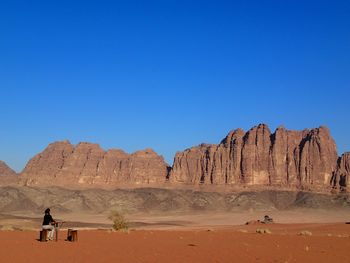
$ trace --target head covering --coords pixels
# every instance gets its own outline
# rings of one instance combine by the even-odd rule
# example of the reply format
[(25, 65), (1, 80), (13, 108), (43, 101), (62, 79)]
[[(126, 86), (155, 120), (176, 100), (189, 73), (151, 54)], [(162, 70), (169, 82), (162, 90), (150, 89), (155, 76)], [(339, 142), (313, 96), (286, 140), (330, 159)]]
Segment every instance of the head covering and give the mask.
[(45, 214), (49, 214), (50, 212), (50, 208), (48, 208), (45, 210)]

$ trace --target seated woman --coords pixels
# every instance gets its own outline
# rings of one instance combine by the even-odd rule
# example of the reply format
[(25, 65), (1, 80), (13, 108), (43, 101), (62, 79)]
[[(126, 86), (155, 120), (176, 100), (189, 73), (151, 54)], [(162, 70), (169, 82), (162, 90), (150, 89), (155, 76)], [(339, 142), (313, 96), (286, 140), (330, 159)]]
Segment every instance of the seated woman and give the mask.
[(55, 231), (54, 225), (53, 224), (57, 223), (56, 222), (52, 217), (50, 213), (50, 208), (47, 208), (45, 211), (45, 213), (42, 225), (42, 229), (46, 229), (49, 230), (48, 234), (48, 238), (49, 240), (53, 240)]

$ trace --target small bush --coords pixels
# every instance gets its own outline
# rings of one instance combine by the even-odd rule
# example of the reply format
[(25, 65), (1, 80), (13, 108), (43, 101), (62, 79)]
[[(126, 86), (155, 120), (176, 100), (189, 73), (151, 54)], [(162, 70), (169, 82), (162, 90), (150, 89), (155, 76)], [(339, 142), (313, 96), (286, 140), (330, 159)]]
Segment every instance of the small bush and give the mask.
[(108, 218), (109, 219), (113, 222), (112, 228), (116, 231), (128, 230), (129, 226), (128, 227), (128, 222), (125, 218), (123, 214), (121, 212), (117, 211), (114, 210), (113, 212), (112, 210)]

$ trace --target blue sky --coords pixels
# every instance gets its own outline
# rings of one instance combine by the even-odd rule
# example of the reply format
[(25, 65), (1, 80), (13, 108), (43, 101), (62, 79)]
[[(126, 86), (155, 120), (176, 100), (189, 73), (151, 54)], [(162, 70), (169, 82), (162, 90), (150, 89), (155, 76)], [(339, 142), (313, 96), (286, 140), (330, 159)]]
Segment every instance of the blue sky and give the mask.
[(259, 123), (267, 123), (273, 131), (281, 123), (291, 130), (328, 125), (337, 143), (339, 154), (350, 149), (349, 131), (350, 127), (349, 107), (350, 87), (350, 1), (271, 1), (1, 1), (0, 6), (0, 147), (0, 157), (17, 171), (22, 170), (26, 162), (35, 154), (43, 150), (50, 142), (67, 139), (74, 143), (87, 141), (99, 143), (103, 148), (121, 148), (128, 152), (151, 146), (171, 164), (175, 152), (203, 142), (217, 143), (232, 129), (240, 127), (246, 130)]

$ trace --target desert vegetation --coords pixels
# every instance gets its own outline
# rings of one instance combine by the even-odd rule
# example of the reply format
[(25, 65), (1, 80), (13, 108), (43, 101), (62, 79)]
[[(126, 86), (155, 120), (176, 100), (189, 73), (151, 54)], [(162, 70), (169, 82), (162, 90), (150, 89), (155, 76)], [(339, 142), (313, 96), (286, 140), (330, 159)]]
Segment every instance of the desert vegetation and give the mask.
[(107, 218), (111, 220), (113, 224), (112, 226), (113, 230), (118, 231), (127, 231), (129, 227), (129, 224), (125, 217), (123, 212), (115, 210), (112, 210)]

